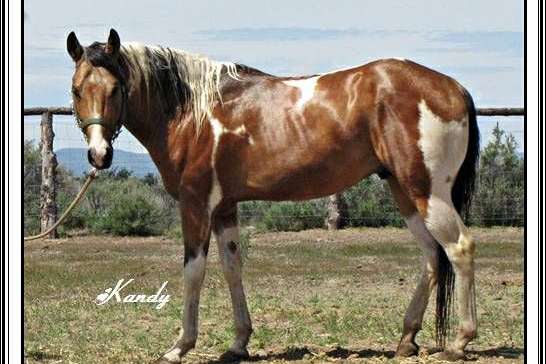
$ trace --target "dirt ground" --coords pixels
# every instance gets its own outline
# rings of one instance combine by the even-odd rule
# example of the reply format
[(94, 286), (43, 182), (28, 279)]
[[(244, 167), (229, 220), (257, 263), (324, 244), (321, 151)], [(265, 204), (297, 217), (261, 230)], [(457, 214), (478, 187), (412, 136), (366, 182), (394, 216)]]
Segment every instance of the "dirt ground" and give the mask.
[[(321, 230), (275, 233), (250, 233), (244, 271), (244, 279), (254, 330), (249, 346), (252, 362), (291, 363), (436, 363), (428, 354), (435, 351), (432, 299), (421, 334), (416, 338), (422, 349), (418, 357), (401, 360), (393, 357), (400, 334), (403, 316), (420, 274), (420, 253), (407, 229), (375, 228), (371, 229), (349, 229), (333, 232)], [(150, 363), (169, 347), (178, 334), (182, 301), (182, 246), (180, 241), (164, 237), (136, 238), (74, 236), (69, 238), (27, 244), (24, 249), (25, 359), (26, 363)], [(514, 228), (472, 229), (478, 245), (476, 266), (479, 336), (469, 347), (468, 359), (478, 363), (523, 363), (523, 230)], [(185, 356), (184, 363), (217, 363), (219, 355), (228, 348), (233, 338), (233, 325), (229, 295), (218, 262), (215, 244), (212, 242), (200, 309), (200, 333), (196, 349)], [(126, 293), (155, 293), (164, 281), (168, 281), (165, 293), (171, 294), (171, 299), (161, 310), (148, 303), (120, 303), (111, 301), (101, 307), (95, 303), (95, 298), (122, 278), (134, 278)]]

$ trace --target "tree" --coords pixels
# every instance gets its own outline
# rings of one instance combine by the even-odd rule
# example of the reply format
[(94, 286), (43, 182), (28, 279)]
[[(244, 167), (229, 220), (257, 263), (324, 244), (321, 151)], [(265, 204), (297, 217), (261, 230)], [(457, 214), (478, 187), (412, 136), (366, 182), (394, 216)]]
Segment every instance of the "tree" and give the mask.
[(152, 173), (147, 173), (141, 178), (142, 182), (149, 186), (153, 186), (157, 184), (158, 182), (157, 176)]
[(40, 195), (41, 173), (41, 156), (38, 148), (31, 140), (26, 140), (24, 143), (24, 154), (23, 158), (24, 162), (23, 168), (24, 186), (24, 230), (25, 234), (35, 233), (39, 231), (40, 227)]
[(480, 162), (479, 180), (477, 192), (474, 201), (470, 219), (471, 223), (486, 226), (500, 225), (521, 226), (523, 219), (524, 188), (523, 173), (524, 163), (517, 153), (517, 142), (512, 134), (506, 134), (497, 124), (493, 131), (493, 138), (482, 151)]

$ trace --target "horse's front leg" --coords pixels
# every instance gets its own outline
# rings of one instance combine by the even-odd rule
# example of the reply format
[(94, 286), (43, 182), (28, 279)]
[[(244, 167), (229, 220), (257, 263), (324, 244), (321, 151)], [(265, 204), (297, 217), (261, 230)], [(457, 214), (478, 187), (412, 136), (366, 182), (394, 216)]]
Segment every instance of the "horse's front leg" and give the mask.
[(213, 223), (213, 231), (217, 241), (219, 256), (225, 277), (228, 284), (231, 296), (236, 334), (235, 341), (227, 352), (223, 355), (223, 359), (231, 359), (244, 358), (248, 357), (248, 352), (246, 348), (252, 331), (251, 321), (248, 310), (242, 282), (241, 273), (242, 265), (240, 247), (240, 239), (237, 220), (237, 207), (235, 205), (222, 209), (215, 215)]
[(182, 357), (190, 350), (195, 347), (198, 334), (198, 316), (200, 293), (205, 274), (206, 261), (209, 245), (211, 228), (210, 217), (210, 213), (206, 203), (187, 197), (181, 205), (181, 215), (183, 231), (184, 245), (184, 297), (183, 320), (182, 327), (179, 337), (175, 343), (162, 357), (158, 363), (180, 363)]

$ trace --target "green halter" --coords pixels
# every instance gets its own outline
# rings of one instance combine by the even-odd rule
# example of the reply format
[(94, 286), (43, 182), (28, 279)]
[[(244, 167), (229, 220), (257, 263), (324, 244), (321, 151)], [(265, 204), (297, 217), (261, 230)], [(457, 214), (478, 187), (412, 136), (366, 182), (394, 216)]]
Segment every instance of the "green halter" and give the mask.
[(112, 136), (111, 141), (113, 142), (118, 136), (121, 132), (123, 121), (126, 115), (127, 93), (124, 85), (122, 84), (120, 89), (122, 94), (122, 104), (120, 116), (113, 130), (106, 125), (102, 117), (98, 117), (82, 119), (80, 118), (75, 109), (74, 110), (74, 115), (78, 126), (81, 131), (85, 134), (85, 130), (88, 126), (93, 125), (100, 125), (112, 132)]

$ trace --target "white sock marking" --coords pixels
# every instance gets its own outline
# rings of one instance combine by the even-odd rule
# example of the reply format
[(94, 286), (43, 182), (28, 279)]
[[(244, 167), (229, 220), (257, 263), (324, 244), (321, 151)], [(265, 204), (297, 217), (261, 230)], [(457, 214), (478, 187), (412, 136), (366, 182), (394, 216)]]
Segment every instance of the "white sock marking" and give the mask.
[(216, 237), (218, 245), (220, 258), (222, 263), (223, 270), (231, 292), (236, 331), (236, 337), (234, 342), (230, 349), (241, 354), (245, 352), (249, 333), (248, 328), (250, 328), (251, 324), (241, 279), (241, 264), (240, 251), (230, 252), (227, 245), (232, 241), (238, 243), (240, 238), (238, 226), (232, 226), (222, 230)]
[(180, 356), (181, 352), (182, 352), (180, 348), (175, 347), (165, 354), (162, 356), (169, 361), (173, 362), (177, 362), (180, 361)]

